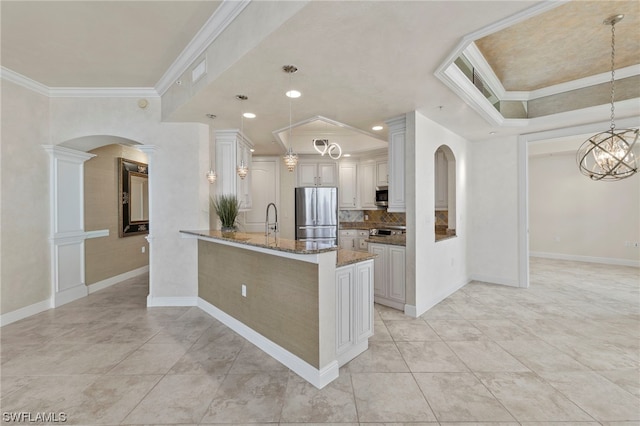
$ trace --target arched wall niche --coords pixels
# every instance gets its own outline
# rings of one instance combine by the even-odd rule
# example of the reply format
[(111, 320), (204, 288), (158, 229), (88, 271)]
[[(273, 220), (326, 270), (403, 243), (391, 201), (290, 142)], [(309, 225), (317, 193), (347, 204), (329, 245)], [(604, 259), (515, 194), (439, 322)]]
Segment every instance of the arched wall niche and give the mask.
[(435, 223), (435, 237), (436, 241), (455, 236), (456, 230), (456, 159), (452, 149), (448, 146), (444, 144), (438, 147), (434, 154), (434, 165)]
[(101, 147), (113, 144), (128, 146), (142, 145), (143, 143), (129, 138), (113, 135), (89, 135), (67, 140), (59, 144), (60, 146), (85, 152), (88, 152)]

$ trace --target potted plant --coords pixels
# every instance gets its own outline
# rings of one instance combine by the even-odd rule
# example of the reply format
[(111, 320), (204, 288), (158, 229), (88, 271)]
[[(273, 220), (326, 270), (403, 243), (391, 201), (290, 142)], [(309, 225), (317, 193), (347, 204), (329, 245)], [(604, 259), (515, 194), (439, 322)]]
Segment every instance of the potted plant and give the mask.
[(230, 195), (222, 194), (211, 199), (210, 203), (221, 221), (221, 232), (224, 237), (232, 237), (237, 230), (236, 225), (237, 216), (238, 216), (240, 208), (240, 203), (235, 195)]

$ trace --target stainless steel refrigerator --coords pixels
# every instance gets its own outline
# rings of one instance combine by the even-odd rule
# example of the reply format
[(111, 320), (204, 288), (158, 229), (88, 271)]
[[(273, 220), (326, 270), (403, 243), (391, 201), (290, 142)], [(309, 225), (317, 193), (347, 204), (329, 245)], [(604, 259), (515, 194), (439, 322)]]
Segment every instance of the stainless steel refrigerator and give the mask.
[(337, 188), (333, 187), (299, 187), (295, 189), (295, 204), (296, 240), (305, 241), (313, 241), (331, 244), (337, 246), (338, 242), (338, 205)]

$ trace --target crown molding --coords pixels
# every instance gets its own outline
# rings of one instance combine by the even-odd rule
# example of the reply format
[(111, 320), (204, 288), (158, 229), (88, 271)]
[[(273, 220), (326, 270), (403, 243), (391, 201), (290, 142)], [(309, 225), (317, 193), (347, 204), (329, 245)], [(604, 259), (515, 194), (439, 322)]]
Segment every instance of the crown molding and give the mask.
[(65, 97), (88, 98), (130, 97), (139, 98), (159, 97), (158, 93), (154, 88), (140, 87), (95, 87), (91, 88), (79, 87), (55, 87), (49, 89), (49, 96), (56, 98)]
[(176, 59), (155, 86), (157, 93), (163, 95), (169, 88), (188, 68), (211, 44), (244, 9), (249, 4), (251, 0), (223, 0), (222, 4), (216, 10)]
[(38, 82), (20, 74), (12, 70), (2, 66), (0, 69), (0, 78), (8, 81), (28, 89), (45, 96), (50, 96), (50, 89), (46, 86)]

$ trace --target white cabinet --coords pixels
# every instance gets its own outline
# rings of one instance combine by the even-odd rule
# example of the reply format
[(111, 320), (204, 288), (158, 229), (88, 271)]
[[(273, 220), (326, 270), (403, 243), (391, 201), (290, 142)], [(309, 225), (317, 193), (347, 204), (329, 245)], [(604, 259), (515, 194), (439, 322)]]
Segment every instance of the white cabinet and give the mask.
[(297, 186), (301, 187), (306, 186), (313, 186), (338, 187), (338, 177), (337, 166), (335, 162), (320, 162), (300, 161), (297, 167)]
[(368, 348), (368, 338), (373, 335), (373, 290), (374, 278), (373, 271), (374, 265), (372, 259), (362, 262), (337, 268), (336, 273), (336, 356), (340, 367)]
[(405, 149), (406, 127), (406, 117), (402, 116), (397, 118), (387, 121), (389, 138), (389, 147), (388, 166), (389, 180), (388, 184), (389, 196), (387, 212), (406, 212), (405, 189)]
[(339, 168), (339, 209), (355, 209), (359, 208), (357, 184), (358, 184), (357, 173), (358, 167), (356, 163), (350, 162), (341, 162)]
[(374, 259), (374, 281), (375, 285), (374, 292), (376, 302), (397, 309), (404, 311), (405, 297), (405, 247), (401, 246), (375, 243), (368, 243), (368, 252), (379, 255)]
[(339, 230), (339, 246), (341, 249), (352, 250), (356, 251), (356, 244), (357, 230), (352, 229), (348, 230)]
[(447, 210), (448, 206), (448, 163), (444, 152), (439, 148), (435, 153), (435, 210)]
[(376, 186), (380, 187), (381, 186), (388, 186), (389, 182), (388, 161), (377, 161), (376, 164)]
[(217, 194), (236, 195), (240, 203), (240, 209), (245, 211), (250, 210), (252, 206), (251, 191), (251, 179), (252, 173), (250, 168), (248, 174), (243, 180), (238, 176), (236, 169), (242, 159), (246, 165), (250, 167), (252, 160), (252, 154), (250, 150), (253, 146), (252, 142), (243, 135), (238, 130), (222, 130), (216, 132), (215, 163), (218, 177), (216, 182)]
[(360, 163), (360, 204), (363, 209), (376, 209), (377, 207), (375, 203), (376, 181), (376, 174), (377, 164), (373, 162)]

